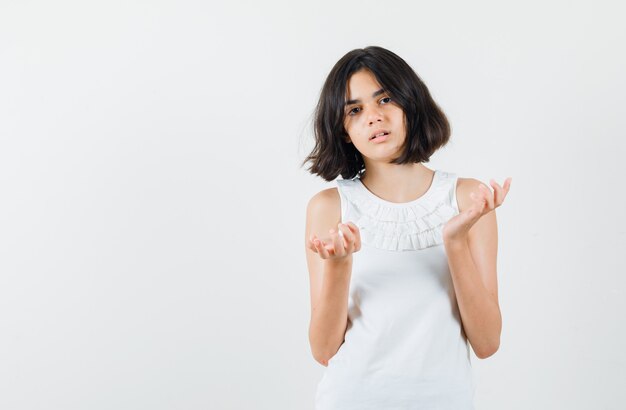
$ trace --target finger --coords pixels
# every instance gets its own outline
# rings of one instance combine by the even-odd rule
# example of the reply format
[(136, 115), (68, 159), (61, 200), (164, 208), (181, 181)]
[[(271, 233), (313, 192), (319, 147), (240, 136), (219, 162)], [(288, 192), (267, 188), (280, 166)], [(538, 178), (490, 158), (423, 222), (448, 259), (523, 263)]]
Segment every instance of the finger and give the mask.
[(490, 210), (494, 208), (494, 202), (493, 193), (492, 193), (490, 188), (483, 184), (479, 184), (479, 188), (482, 192), (487, 205)]
[(315, 252), (322, 256), (320, 249), (319, 250), (320, 245), (319, 240), (316, 238), (312, 240), (312, 245)]
[(343, 238), (341, 238), (337, 231), (333, 229), (330, 230), (332, 240), (334, 247), (334, 255), (337, 256), (345, 256), (346, 254), (346, 250), (344, 244)]
[(324, 248), (330, 252), (332, 252), (334, 248), (332, 244), (332, 239), (330, 236), (326, 238), (322, 239), (317, 237), (317, 236), (314, 238), (318, 239), (323, 246)]
[(315, 234), (311, 234), (307, 242), (307, 248), (317, 253), (317, 250), (314, 243), (314, 239), (316, 238)]
[(512, 177), (508, 177), (505, 181), (503, 186), (506, 194), (507, 192), (508, 194), (508, 190), (509, 191), (512, 179)]
[(512, 178), (508, 177), (504, 182), (503, 185), (500, 190), (501, 194), (499, 198), (499, 204), (502, 204), (508, 193), (509, 192)]
[(354, 252), (354, 245), (355, 237), (348, 226), (342, 223), (338, 225), (341, 233), (342, 232), (345, 243), (345, 247), (347, 252), (350, 253)]
[(474, 200), (473, 204), (464, 211), (467, 220), (471, 220), (478, 219), (482, 215), (485, 203), (483, 199), (481, 199), (480, 195), (473, 192), (469, 196), (473, 196)]
[(348, 221), (347, 225), (354, 234), (355, 238), (355, 251), (359, 251), (361, 248), (361, 240), (360, 231), (358, 227), (353, 223)]
[(320, 256), (321, 257), (325, 259), (326, 257), (324, 251), (325, 251), (324, 246), (324, 242), (321, 240), (315, 235), (315, 237), (313, 239), (313, 244), (315, 247), (316, 251)]
[(483, 213), (484, 209), (487, 202), (486, 203), (485, 195), (481, 189), (478, 189), (478, 192), (471, 192), (470, 196), (474, 201), (472, 205), (467, 211), (472, 215), (468, 215), (474, 219), (476, 213), (479, 218)]
[(326, 244), (322, 241), (318, 239), (315, 240), (316, 247), (318, 250), (318, 252), (323, 259), (328, 259), (330, 256), (328, 251), (326, 248)]
[(504, 190), (494, 179), (490, 179), (490, 185), (493, 187), (494, 191), (494, 206), (497, 207), (501, 205), (503, 201), (505, 194), (504, 195)]
[(358, 227), (352, 222), (348, 222), (345, 224), (353, 235), (354, 237), (354, 252), (358, 251), (360, 248), (360, 232)]

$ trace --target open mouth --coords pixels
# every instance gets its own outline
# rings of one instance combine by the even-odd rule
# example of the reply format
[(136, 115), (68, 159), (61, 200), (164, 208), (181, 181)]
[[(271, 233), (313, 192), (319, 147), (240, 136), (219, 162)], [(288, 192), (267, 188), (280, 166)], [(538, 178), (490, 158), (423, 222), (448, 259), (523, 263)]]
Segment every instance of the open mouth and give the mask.
[(371, 136), (370, 139), (371, 140), (385, 136), (389, 134), (389, 132), (381, 132)]

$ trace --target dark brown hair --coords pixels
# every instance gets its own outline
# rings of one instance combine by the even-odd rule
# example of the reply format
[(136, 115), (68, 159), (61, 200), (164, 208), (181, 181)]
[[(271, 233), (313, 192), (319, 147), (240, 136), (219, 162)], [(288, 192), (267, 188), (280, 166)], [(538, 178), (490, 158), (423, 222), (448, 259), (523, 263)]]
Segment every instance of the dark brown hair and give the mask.
[(333, 181), (339, 174), (345, 179), (352, 179), (362, 171), (365, 166), (362, 156), (353, 144), (346, 141), (348, 135), (344, 127), (344, 110), (347, 93), (347, 85), (351, 75), (363, 68), (371, 71), (381, 86), (403, 110), (407, 134), (402, 154), (389, 163), (398, 164), (428, 162), (433, 153), (448, 142), (451, 132), (449, 123), (445, 115), (432, 98), (426, 86), (411, 67), (401, 58), (392, 52), (381, 47), (371, 46), (361, 49), (354, 49), (342, 57), (331, 70), (323, 85), (313, 119), (315, 142), (315, 147), (302, 163), (313, 162), (308, 169), (312, 174), (317, 174), (327, 181)]

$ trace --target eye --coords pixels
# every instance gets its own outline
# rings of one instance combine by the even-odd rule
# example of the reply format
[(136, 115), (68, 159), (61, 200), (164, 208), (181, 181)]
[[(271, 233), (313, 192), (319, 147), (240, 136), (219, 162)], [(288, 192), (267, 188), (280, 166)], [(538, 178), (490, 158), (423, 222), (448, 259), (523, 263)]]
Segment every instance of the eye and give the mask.
[(348, 112), (348, 115), (352, 116), (356, 114), (355, 112), (354, 114), (354, 110), (360, 109), (358, 108), (360, 107), (356, 107), (354, 108)]
[[(356, 108), (351, 109), (348, 113), (349, 116), (353, 116), (357, 114), (359, 112), (355, 112), (355, 110), (360, 110), (360, 108), (358, 107), (354, 107)], [(391, 101), (391, 97), (384, 97), (379, 100), (379, 102), (386, 100), (388, 100), (384, 103), (386, 104), (390, 102)]]

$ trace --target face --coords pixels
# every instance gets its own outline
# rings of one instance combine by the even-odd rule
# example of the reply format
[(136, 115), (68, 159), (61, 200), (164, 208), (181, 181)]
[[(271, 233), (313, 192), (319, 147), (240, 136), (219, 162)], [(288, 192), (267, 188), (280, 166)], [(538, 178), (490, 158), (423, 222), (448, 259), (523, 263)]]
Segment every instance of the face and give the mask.
[[(405, 119), (403, 110), (379, 84), (371, 71), (363, 69), (354, 73), (350, 78), (347, 85), (347, 95), (344, 113), (344, 127), (348, 134), (347, 141), (353, 143), (358, 151), (366, 158), (373, 160), (383, 160), (387, 161), (398, 156), (406, 138)], [(371, 138), (379, 131), (384, 131), (388, 133), (386, 136)]]

